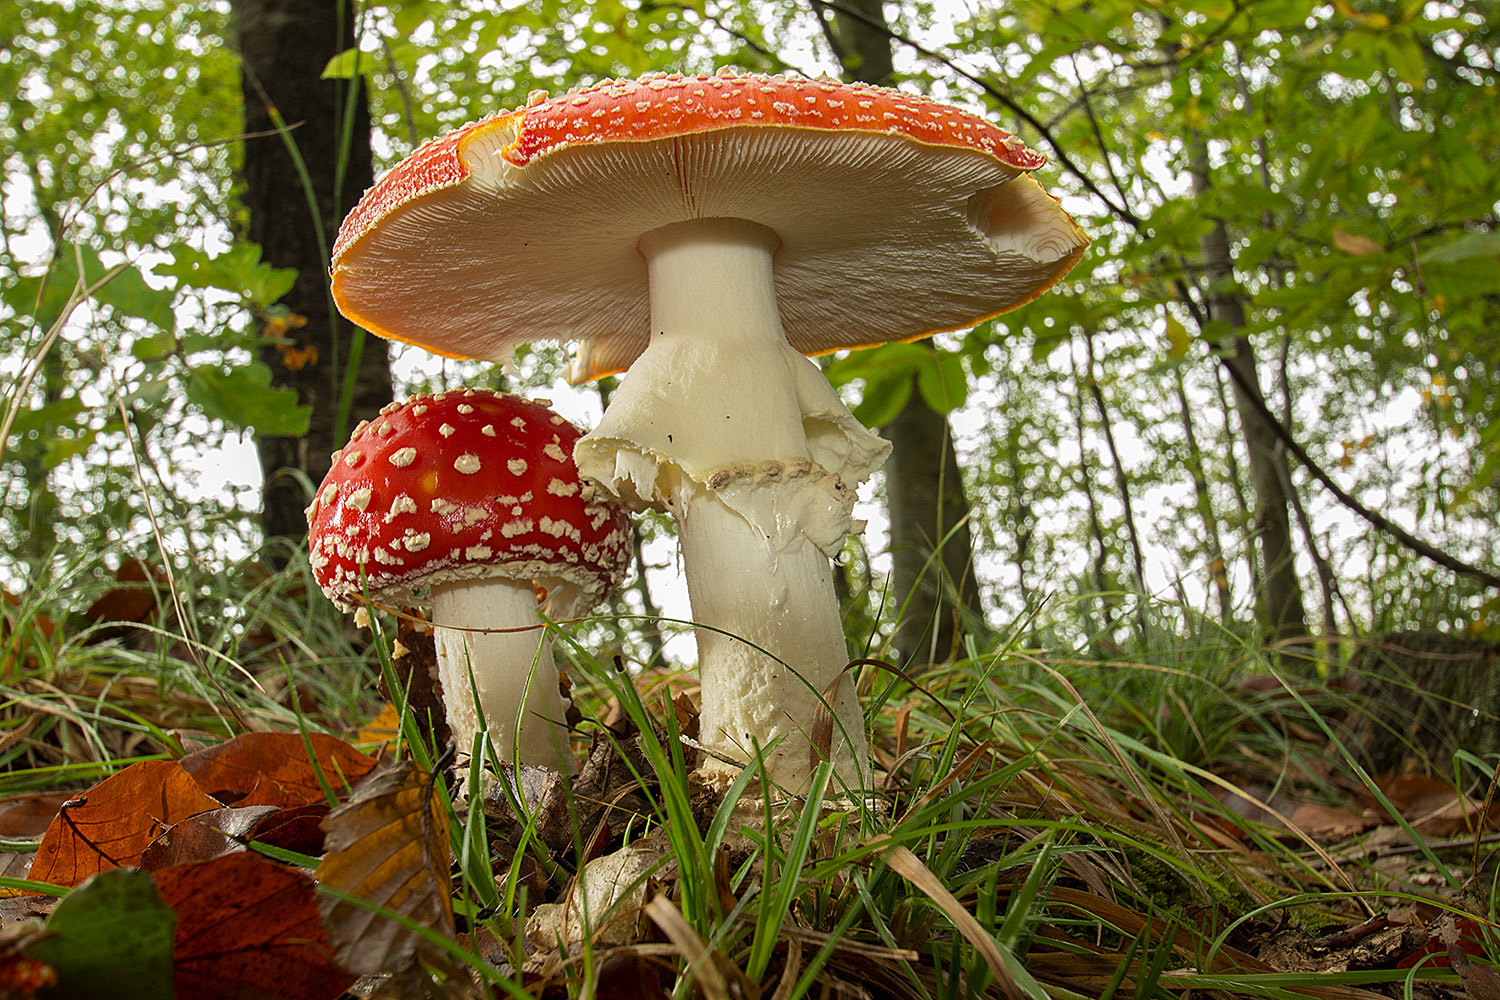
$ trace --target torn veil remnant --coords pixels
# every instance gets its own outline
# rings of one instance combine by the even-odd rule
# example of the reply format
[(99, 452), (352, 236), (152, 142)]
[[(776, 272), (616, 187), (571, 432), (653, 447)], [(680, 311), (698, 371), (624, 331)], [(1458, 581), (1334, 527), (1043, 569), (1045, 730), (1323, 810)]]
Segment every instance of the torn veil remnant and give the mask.
[[(826, 81), (723, 74), (608, 82), (473, 123), (423, 146), (370, 190), (342, 227), (334, 252), (333, 289), (344, 313), (377, 333), (451, 355), (493, 358), (532, 338), (575, 342), (576, 381), (629, 369), (599, 427), (581, 439), (574, 454), (583, 475), (633, 507), (667, 510), (676, 515), (701, 656), (703, 743), (719, 755), (742, 761), (776, 737), (785, 737), (766, 763), (773, 780), (795, 791), (809, 779), (809, 736), (821, 693), (840, 676), (848, 659), (829, 562), (852, 529), (853, 489), (881, 465), (890, 446), (858, 425), (807, 355), (960, 329), (1030, 301), (1066, 273), (1086, 248), (1088, 238), (1028, 174), (1046, 160), (1000, 128), (962, 110), (900, 91)], [(840, 780), (858, 785), (868, 773), (864, 726), (852, 683), (841, 683), (834, 699), (833, 757)]]
[(616, 505), (587, 498), (570, 454), (580, 432), (545, 405), (486, 390), (455, 390), (388, 405), (374, 421), (361, 423), (339, 453), (308, 510), (311, 566), (316, 580), (333, 601), (347, 611), (359, 606), (365, 596), (380, 602), (431, 605), (445, 706), (456, 747), (467, 754), (483, 721), (500, 761), (518, 760), (570, 772), (576, 769), (563, 720), (566, 708), (550, 646), (537, 620), (539, 594), (549, 617), (566, 618), (596, 606), (619, 583), (631, 559), (629, 519)]

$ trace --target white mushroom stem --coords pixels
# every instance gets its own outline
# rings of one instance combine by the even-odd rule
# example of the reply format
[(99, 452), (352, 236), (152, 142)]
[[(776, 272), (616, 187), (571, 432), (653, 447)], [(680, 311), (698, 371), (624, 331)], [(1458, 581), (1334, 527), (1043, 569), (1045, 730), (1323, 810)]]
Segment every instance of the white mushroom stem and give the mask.
[[(639, 242), (649, 272), (652, 336), (595, 431), (581, 439), (574, 454), (581, 472), (630, 504), (668, 509), (679, 521), (683, 561), (698, 638), (702, 685), (701, 742), (736, 762), (750, 760), (753, 745), (785, 737), (768, 762), (771, 779), (794, 792), (806, 786), (814, 715), (822, 692), (844, 671), (848, 658), (829, 562), (853, 527), (851, 488), (882, 462), (890, 447), (855, 422), (816, 366), (788, 345), (778, 314), (772, 260), (780, 241), (770, 229), (738, 219), (712, 219), (672, 225), (649, 233)], [(836, 720), (831, 750), (841, 780), (857, 786), (869, 775), (863, 722), (851, 677), (841, 683), (833, 705)]]
[(458, 580), (433, 585), (431, 596), (439, 672), (450, 728), (456, 748), (465, 753), (472, 747), (482, 711), (491, 744), (502, 762), (522, 761), (572, 773), (576, 768), (564, 722), (567, 705), (559, 690), (559, 677), (550, 642), (543, 627), (508, 632), (491, 630), (538, 624), (536, 594), (530, 582), (491, 578)]

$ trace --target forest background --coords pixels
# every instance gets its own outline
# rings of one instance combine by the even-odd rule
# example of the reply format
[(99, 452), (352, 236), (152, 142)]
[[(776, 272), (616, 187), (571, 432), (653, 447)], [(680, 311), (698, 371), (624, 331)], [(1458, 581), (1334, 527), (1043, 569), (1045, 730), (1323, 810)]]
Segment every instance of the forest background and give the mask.
[[(985, 114), (1052, 158), (1038, 176), (1096, 240), (1083, 261), (1051, 294), (972, 331), (828, 359), (825, 368), (861, 418), (895, 442), (894, 458), (871, 495), (891, 526), (890, 557), (852, 541), (845, 562), (852, 628), (894, 642), (908, 660), (945, 659), (963, 638), (1024, 628), (1036, 646), (1111, 650), (1148, 647), (1206, 627), (1276, 641), (1421, 628), (1494, 636), (1500, 425), (1500, 130), (1496, 126), (1500, 10), (1490, 3), (1198, 0), (881, 4), (872, 0), (556, 0), (495, 4), (15, 0), (0, 7), (0, 325), (0, 368), (5, 372), (0, 577), (9, 593), (52, 593), (72, 612), (132, 561), (213, 575), (245, 555), (274, 568), (303, 560), (301, 507), (352, 424), (388, 399), (447, 384), (482, 384), (551, 396), (565, 356), (546, 344), (519, 356), (516, 368), (428, 360), (335, 323), (326, 290), (327, 250), (340, 219), (374, 175), (440, 132), (548, 90), (652, 71), (829, 73), (927, 92)], [(204, 494), (194, 480), (225, 438), (248, 433), (256, 439), (266, 486)], [(650, 575), (624, 598), (631, 611), (653, 611)], [(648, 553), (670, 527), (647, 518), (641, 528)], [(635, 629), (642, 660), (661, 649)]]

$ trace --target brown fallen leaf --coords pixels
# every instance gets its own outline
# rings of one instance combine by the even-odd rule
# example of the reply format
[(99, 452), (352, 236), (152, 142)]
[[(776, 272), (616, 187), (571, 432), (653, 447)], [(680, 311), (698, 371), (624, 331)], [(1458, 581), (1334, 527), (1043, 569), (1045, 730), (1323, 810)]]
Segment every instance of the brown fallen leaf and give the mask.
[[(1446, 836), (1460, 831), (1473, 829), (1483, 811), (1482, 803), (1463, 795), (1450, 783), (1430, 776), (1414, 775), (1395, 777), (1387, 775), (1378, 780), (1377, 785), (1402, 817), (1418, 831), (1436, 836)], [(1371, 810), (1379, 811), (1380, 807), (1370, 798), (1366, 803)]]
[(176, 1000), (249, 1000), (273, 996), (289, 1000), (326, 1000), (340, 995), (355, 977), (339, 966), (319, 917), (313, 880), (304, 873), (245, 851), (206, 861), (164, 869), (152, 875), (163, 900), (178, 913), (174, 952)]
[(283, 810), (272, 806), (224, 807), (191, 817), (165, 832), (143, 850), (140, 863), (142, 869), (149, 871), (200, 861), (244, 850), (251, 840), (313, 856), (322, 854), (323, 836), (319, 823), (328, 813), (328, 807), (322, 802)]
[(1492, 968), (1472, 962), (1466, 952), (1456, 944), (1449, 947), (1448, 954), (1453, 969), (1457, 971), (1468, 995), (1473, 1000), (1500, 1000), (1500, 977)]
[(1375, 825), (1370, 818), (1347, 808), (1313, 802), (1304, 802), (1293, 807), (1287, 817), (1289, 825), (1301, 830), (1310, 836), (1328, 841), (1341, 840)]
[(30, 870), (29, 878), (64, 886), (75, 886), (92, 875), (116, 867), (137, 865), (144, 848), (166, 829), (187, 818), (219, 807), (219, 803), (205, 794), (175, 761), (147, 761), (133, 764), (64, 804), (45, 832)]
[(1362, 256), (1380, 253), (1384, 252), (1384, 248), (1378, 243), (1366, 236), (1350, 233), (1335, 224), (1332, 231), (1332, 241), (1334, 246), (1341, 251), (1352, 256)]
[(224, 808), (208, 811), (178, 823), (151, 842), (141, 853), (139, 867), (146, 871), (156, 871), (174, 866), (204, 861), (245, 850), (242, 841), (246, 839), (256, 820), (275, 811), (274, 807), (259, 806), (244, 808)]
[[(452, 939), (456, 935), (451, 900), (450, 858), (446, 804), (437, 794), (431, 775), (404, 761), (374, 778), (323, 820), (326, 853), (317, 871), (318, 881), (326, 888), (361, 899)], [(425, 938), (384, 914), (352, 900), (327, 896), (321, 902), (322, 917), (341, 963), (359, 974), (393, 973), (409, 967), (419, 956), (439, 964), (445, 956)]]
[(41, 836), (56, 815), (62, 803), (74, 797), (77, 792), (50, 792), (20, 796), (0, 804), (0, 836), (13, 839), (29, 839)]
[[(189, 754), (181, 759), (181, 765), (205, 791), (229, 806), (269, 805), (286, 808), (327, 801), (300, 733), (245, 733), (223, 744)], [(346, 792), (348, 785), (370, 772), (378, 762), (331, 735), (311, 733), (307, 737), (323, 775), (336, 793)]]

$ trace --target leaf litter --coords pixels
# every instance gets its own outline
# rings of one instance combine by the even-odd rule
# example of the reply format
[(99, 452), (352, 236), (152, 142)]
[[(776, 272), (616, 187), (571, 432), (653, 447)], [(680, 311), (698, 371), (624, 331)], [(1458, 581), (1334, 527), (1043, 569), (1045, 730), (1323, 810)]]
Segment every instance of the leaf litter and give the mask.
[[(436, 968), (448, 995), (468, 995), (479, 980), (558, 998), (583, 983), (582, 955), (594, 954), (589, 983), (596, 996), (667, 996), (687, 980), (701, 996), (790, 997), (797, 982), (840, 995), (915, 997), (944, 993), (951, 982), (984, 996), (1103, 995), (1121, 987), (1179, 994), (1284, 990), (1330, 1000), (1378, 995), (1367, 984), (1319, 982), (1327, 974), (1444, 966), (1470, 997), (1493, 997), (1493, 971), (1481, 961), (1490, 925), (1481, 886), (1447, 887), (1376, 798), (1350, 791), (1343, 805), (1298, 799), (1288, 787), (1265, 799), (1272, 810), (1190, 816), (1169, 803), (1145, 803), (1138, 780), (1118, 785), (1085, 770), (978, 742), (953, 755), (951, 769), (924, 782), (907, 726), (875, 753), (890, 764), (891, 813), (851, 839), (836, 803), (819, 812), (798, 883), (758, 978), (747, 975), (746, 950), (769, 854), (780, 858), (799, 803), (750, 803), (770, 824), (716, 842), (706, 873), (682, 868), (681, 841), (708, 836), (721, 819), (723, 790), (696, 790), (691, 833), (663, 826), (663, 775), (648, 747), (665, 733), (638, 733), (617, 715), (571, 780), (536, 768), (506, 769), (475, 810), (495, 884), (469, 897), (453, 874), (453, 807), (441, 781), (412, 762), (381, 762), (332, 737), (257, 733), (169, 761), (138, 762), (68, 800), (18, 799), (12, 836), (33, 836), (52, 807), (29, 878), (77, 888), (61, 905), (40, 894), (0, 900), (0, 992), (38, 997), (53, 983), (67, 996), (89, 996), (95, 974), (71, 943), (99, 927), (176, 926), (170, 948), (137, 940), (133, 955), (165, 955), (179, 996), (336, 997), (359, 982), (387, 997), (426, 996), (427, 969)], [(1414, 832), (1460, 847), (1494, 841), (1495, 806), (1432, 778), (1387, 778), (1374, 785)], [(1319, 883), (1323, 858), (1346, 868), (1357, 859), (1361, 897), (1328, 907), (1316, 933), (1275, 900)], [(1149, 909), (1144, 848), (1154, 840), (1200, 855), (1200, 886), (1184, 879), (1174, 909)], [(949, 851), (933, 817), (978, 794), (959, 853)], [(1270, 851), (1310, 840), (1326, 846), (1298, 879)], [(1120, 852), (1073, 835), (1084, 819), (1136, 846)], [(1263, 915), (1199, 920), (1218, 906), (1249, 914), (1258, 899)], [(877, 902), (887, 911), (842, 926), (838, 919)], [(130, 964), (107, 949), (94, 965), (117, 970)], [(679, 731), (692, 722), (679, 699), (669, 707)], [(961, 939), (972, 959), (948, 965)], [(1445, 995), (1419, 978), (1416, 996)], [(728, 922), (706, 937), (703, 917)]]

